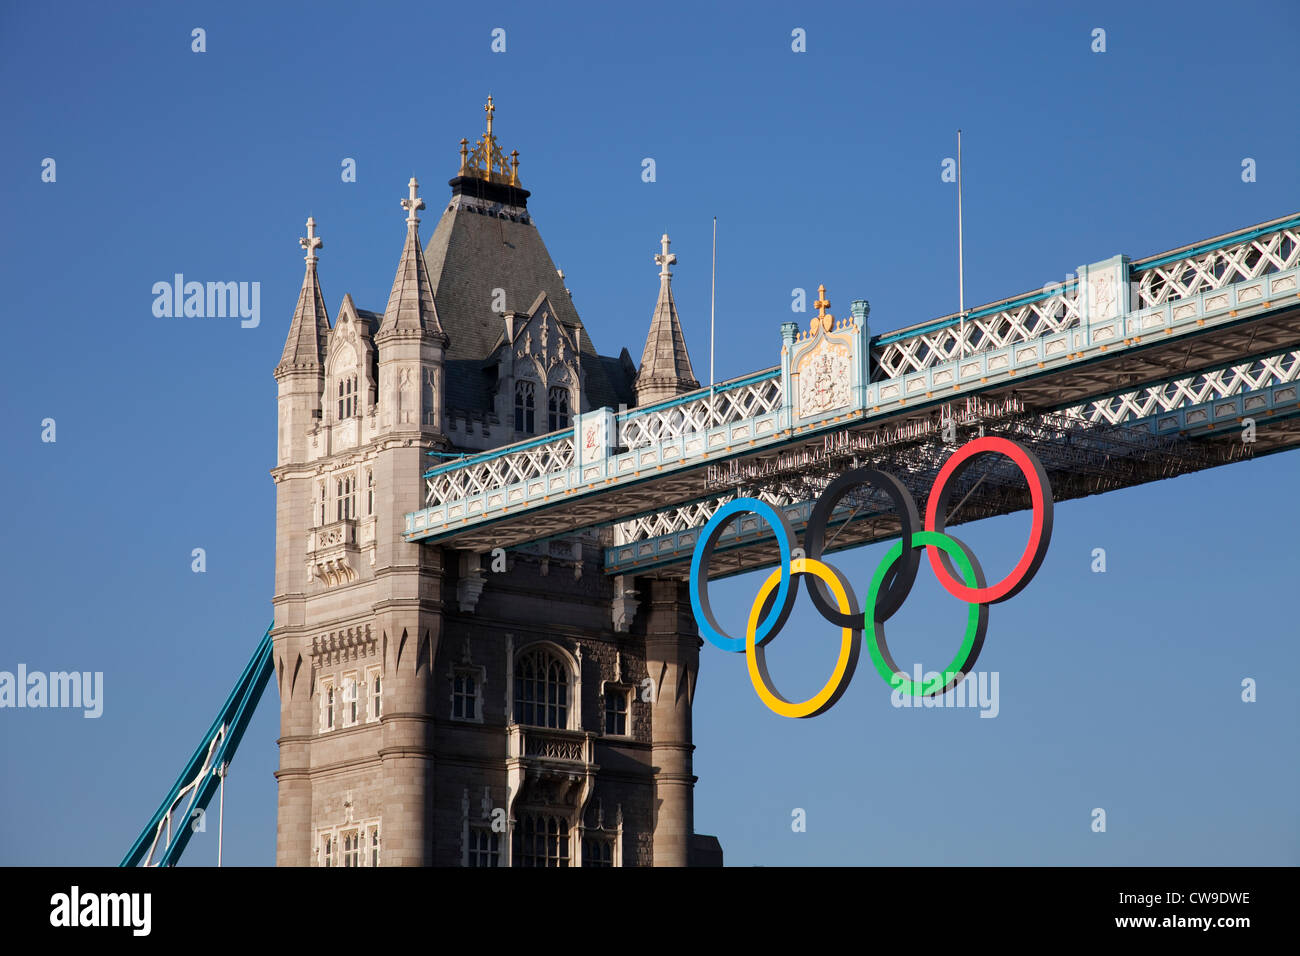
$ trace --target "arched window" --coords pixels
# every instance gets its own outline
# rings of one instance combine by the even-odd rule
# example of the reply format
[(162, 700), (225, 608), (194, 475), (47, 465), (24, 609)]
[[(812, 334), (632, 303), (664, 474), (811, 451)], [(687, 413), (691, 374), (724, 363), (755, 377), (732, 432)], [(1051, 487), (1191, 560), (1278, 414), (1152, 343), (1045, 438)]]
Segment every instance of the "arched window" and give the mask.
[(355, 375), (344, 376), (339, 379), (338, 386), (338, 420), (342, 421), (346, 418), (353, 417), (357, 411), (357, 376)]
[(516, 842), (514, 856), (515, 864), (522, 867), (568, 867), (570, 858), (569, 822), (562, 817), (543, 814), (525, 814), (515, 829)]
[(570, 422), (569, 403), (569, 394), (567, 389), (562, 387), (551, 387), (548, 393), (548, 431), (555, 431), (569, 427)]
[(515, 384), (515, 432), (531, 434), (535, 431), (535, 386), (533, 382), (525, 380), (518, 380)]
[(336, 520), (344, 520), (356, 517), (355, 501), (356, 481), (355, 475), (348, 473), (336, 479)]
[(515, 718), (521, 724), (560, 729), (568, 728), (570, 674), (568, 665), (556, 655), (544, 648), (525, 649), (516, 659), (514, 676)]

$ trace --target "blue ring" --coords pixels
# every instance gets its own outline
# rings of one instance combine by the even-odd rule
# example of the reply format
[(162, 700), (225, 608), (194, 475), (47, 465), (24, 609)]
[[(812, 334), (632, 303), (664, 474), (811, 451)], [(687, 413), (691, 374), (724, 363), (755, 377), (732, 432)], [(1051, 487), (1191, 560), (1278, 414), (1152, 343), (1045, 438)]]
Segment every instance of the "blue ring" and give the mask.
[(741, 513), (752, 513), (763, 519), (773, 531), (779, 547), (782, 573), (775, 599), (770, 611), (756, 630), (755, 641), (759, 645), (771, 638), (783, 622), (788, 612), (787, 603), (791, 585), (792, 531), (784, 516), (766, 502), (752, 497), (743, 497), (724, 503), (702, 528), (693, 553), (689, 579), (689, 590), (691, 605), (701, 636), (724, 651), (744, 653), (747, 640), (728, 636), (718, 627), (708, 603), (707, 588), (707, 570), (704, 566), (706, 554), (711, 557), (715, 539), (724, 529), (725, 524)]

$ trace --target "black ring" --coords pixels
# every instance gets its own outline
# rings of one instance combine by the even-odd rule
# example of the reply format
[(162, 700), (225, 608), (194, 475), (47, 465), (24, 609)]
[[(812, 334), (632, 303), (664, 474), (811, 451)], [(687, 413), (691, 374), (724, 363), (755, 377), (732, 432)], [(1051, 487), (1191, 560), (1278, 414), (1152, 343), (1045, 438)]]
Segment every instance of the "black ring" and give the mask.
[[(807, 558), (821, 560), (827, 523), (840, 500), (853, 488), (870, 484), (887, 493), (899, 518), (903, 552), (900, 563), (883, 584), (878, 600), (875, 620), (880, 624), (894, 615), (903, 604), (911, 590), (919, 568), (920, 550), (912, 547), (913, 532), (921, 526), (916, 502), (902, 482), (895, 476), (871, 467), (861, 467), (840, 475), (825, 489), (812, 510), (804, 535), (804, 549)], [(862, 628), (864, 621), (855, 601), (853, 614), (846, 614), (838, 610), (824, 582), (811, 575), (805, 585), (814, 606), (827, 621), (839, 627)]]

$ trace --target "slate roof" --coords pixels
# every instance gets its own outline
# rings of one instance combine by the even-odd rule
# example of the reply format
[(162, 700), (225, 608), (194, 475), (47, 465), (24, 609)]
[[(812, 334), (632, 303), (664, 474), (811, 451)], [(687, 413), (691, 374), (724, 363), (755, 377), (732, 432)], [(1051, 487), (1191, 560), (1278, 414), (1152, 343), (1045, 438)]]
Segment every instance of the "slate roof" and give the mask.
[(413, 221), (408, 227), (402, 254), (378, 334), (394, 331), (406, 332), (423, 330), (444, 338), (445, 334), (440, 323), (427, 264), (419, 245), (418, 227)]
[(330, 325), (317, 274), (315, 261), (310, 261), (307, 265), (302, 287), (280, 362), (280, 366), (323, 367), (326, 355), (326, 346)]
[(671, 287), (670, 276), (662, 275), (659, 295), (644, 350), (637, 382), (643, 386), (652, 383), (670, 384), (679, 392), (693, 391), (700, 386), (694, 377)]
[(448, 409), (490, 410), (495, 373), (484, 369), (484, 360), (489, 357), (503, 332), (503, 317), (493, 309), (496, 289), (504, 290), (504, 311), (523, 311), (545, 291), (559, 321), (577, 333), (581, 364), (585, 374), (587, 400), (593, 408), (624, 403), (631, 390), (620, 375), (612, 382), (610, 366), (596, 352), (532, 219), (523, 206), (495, 206), (495, 215), (472, 203), (451, 203), (443, 213), (425, 251), (439, 318), (451, 342), (445, 351), (445, 399)]

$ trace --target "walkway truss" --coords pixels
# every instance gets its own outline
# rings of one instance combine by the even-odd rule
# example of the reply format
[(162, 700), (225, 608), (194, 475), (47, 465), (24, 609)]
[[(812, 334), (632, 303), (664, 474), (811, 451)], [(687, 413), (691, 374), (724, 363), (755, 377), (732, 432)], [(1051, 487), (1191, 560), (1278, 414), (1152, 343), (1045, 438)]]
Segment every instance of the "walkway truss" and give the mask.
[[(819, 418), (799, 418), (786, 364), (656, 405), (608, 414), (616, 437), (607, 454), (580, 459), (576, 451), (586, 416), (572, 429), (445, 464), (426, 472), (426, 507), (406, 517), (406, 538), (474, 551), (508, 547), (595, 527), (609, 528), (606, 573), (683, 576), (699, 528), (722, 502), (739, 493), (758, 493), (784, 506), (798, 530), (819, 485), (856, 460), (880, 462), (899, 474), (908, 470), (920, 502), (943, 453), (942, 421), (954, 419), (964, 440), (975, 428), (1016, 435), (1036, 446), (1060, 500), (1164, 478), (1300, 445), (1298, 382), (1300, 369), (1300, 214), (1133, 262), (1121, 256), (1079, 269), (1078, 279), (885, 335), (868, 336), (866, 371), (849, 404)], [(753, 529), (760, 543), (749, 545), (744, 521), (733, 524), (718, 546), (735, 550), (730, 566), (715, 560), (715, 575), (771, 564), (776, 553), (762, 527)], [(836, 541), (844, 547), (890, 535), (890, 521), (859, 502), (842, 513), (855, 516)], [(1028, 506), (1009, 485), (996, 501), (970, 502), (952, 523)], [(784, 468), (782, 481), (756, 481), (755, 476)], [(1247, 418), (1255, 424), (1255, 442), (1245, 442)]]

